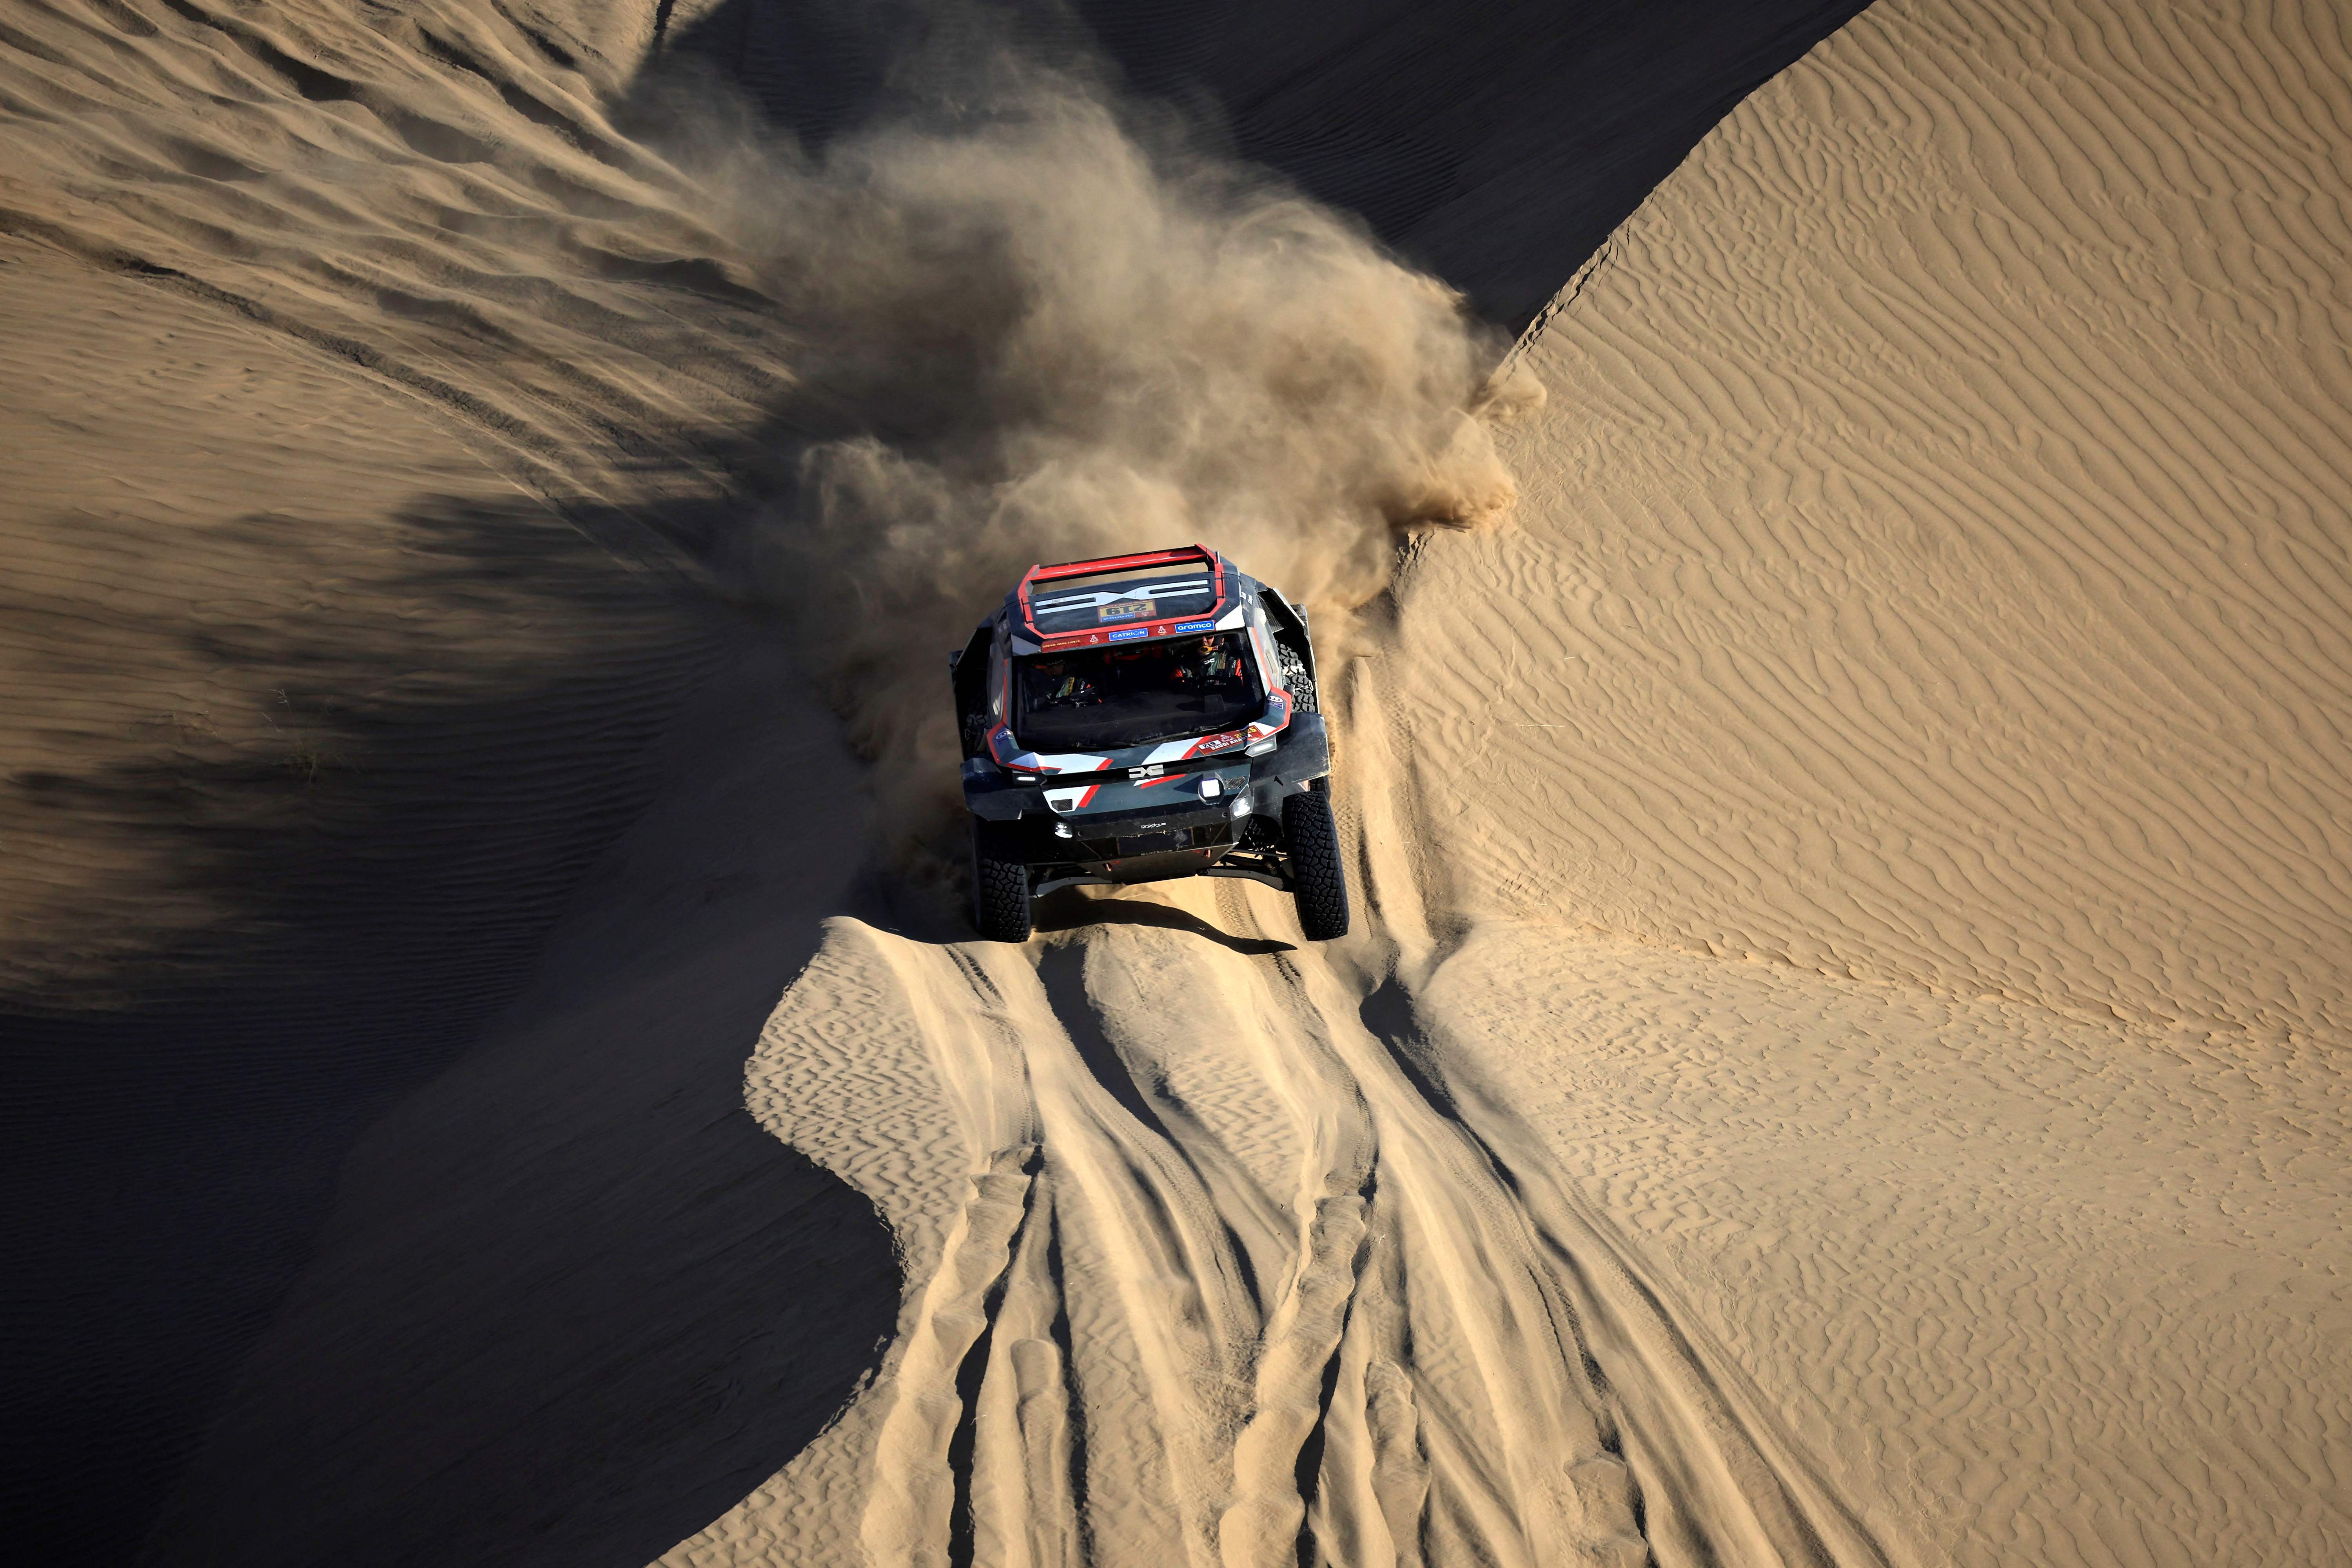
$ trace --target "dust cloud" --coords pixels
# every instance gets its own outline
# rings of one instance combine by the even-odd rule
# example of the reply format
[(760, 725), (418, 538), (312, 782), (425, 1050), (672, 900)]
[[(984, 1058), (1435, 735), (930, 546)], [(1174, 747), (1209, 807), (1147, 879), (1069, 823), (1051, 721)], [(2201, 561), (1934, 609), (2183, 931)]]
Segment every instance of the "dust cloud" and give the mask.
[(797, 384), (778, 445), (786, 478), (754, 530), (744, 570), (789, 618), (887, 797), (907, 806), (945, 805), (955, 775), (942, 659), (1029, 563), (1200, 541), (1327, 614), (1364, 603), (1385, 586), (1402, 532), (1477, 526), (1504, 515), (1517, 492), (1486, 433), (1486, 418), (1541, 395), (1530, 379), (1494, 384), (1504, 342), (1444, 287), (1388, 256), (1361, 226), (1257, 170), (1210, 153), (1172, 114), (1120, 102), (1097, 72), (965, 36), (902, 66), (891, 110), (817, 153), (770, 146), (715, 177), (795, 335)]

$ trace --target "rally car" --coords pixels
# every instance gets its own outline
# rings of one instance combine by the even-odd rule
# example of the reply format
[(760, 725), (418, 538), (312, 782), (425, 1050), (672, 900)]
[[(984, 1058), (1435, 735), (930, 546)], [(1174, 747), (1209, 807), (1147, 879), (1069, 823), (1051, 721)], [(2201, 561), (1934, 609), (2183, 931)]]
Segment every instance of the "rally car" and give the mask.
[(1291, 893), (1304, 935), (1316, 942), (1344, 936), (1349, 925), (1348, 897), (1328, 790), (1329, 744), (1316, 699), (1314, 654), (1306, 616), (1271, 586), (1244, 574), (1209, 548), (1192, 547), (1032, 567), (949, 664), (963, 754), (962, 788), (971, 820), (974, 925), (990, 940), (1024, 942), (1033, 931), (1032, 900), (1063, 887), (1137, 883), (1195, 875), (1244, 878)]

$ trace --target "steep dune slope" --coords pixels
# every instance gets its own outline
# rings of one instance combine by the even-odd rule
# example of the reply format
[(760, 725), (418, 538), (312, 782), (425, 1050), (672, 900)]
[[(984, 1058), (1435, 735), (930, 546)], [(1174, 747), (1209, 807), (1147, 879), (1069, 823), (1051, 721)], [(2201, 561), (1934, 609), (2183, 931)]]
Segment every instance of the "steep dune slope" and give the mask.
[(2324, 5), (2162, 14), (2089, 3), (2057, 7), (1881, 5), (1748, 101), (1624, 227), (1525, 351), (1551, 401), (1501, 442), (1528, 487), (1514, 530), (1431, 543), (1400, 586), (1396, 725), (1443, 837), (1447, 896), (1478, 922), (1423, 996), (1444, 1037), (1485, 1067), (1675, 1289), (1685, 1319), (1758, 1378), (1890, 1551), (1925, 1563), (2347, 1562), (2348, 1188), (2346, 1184), (2352, 846), (2352, 305), (2343, 289), (2352, 121), (2342, 16)]
[(1414, 738), (1462, 762), (1436, 788), (1512, 832), (1470, 837), (1467, 895), (1481, 906), (1559, 913), (1689, 949), (2027, 1001), (2070, 1012), (2316, 1042), (2347, 1034), (2352, 805), (2352, 304), (2329, 261), (2347, 245), (2346, 39), (2326, 7), (2126, 26), (2117, 13), (1983, 8), (1940, 16), (1888, 10), (1748, 105), (1617, 236), (1525, 354), (1553, 398), (1509, 447), (1531, 493), (1514, 531), (1429, 552), (1403, 634), (1426, 708)]

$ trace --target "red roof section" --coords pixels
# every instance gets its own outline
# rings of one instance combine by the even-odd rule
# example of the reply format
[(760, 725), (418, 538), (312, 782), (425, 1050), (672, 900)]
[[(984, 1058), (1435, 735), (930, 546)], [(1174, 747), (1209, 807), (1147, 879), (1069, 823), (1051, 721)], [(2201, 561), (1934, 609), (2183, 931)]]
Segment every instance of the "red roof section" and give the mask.
[[(1036, 626), (1032, 609), (1033, 584), (1109, 573), (1179, 564), (1203, 564), (1211, 569), (1215, 597), (1211, 615), (1223, 610), (1225, 600), (1223, 562), (1216, 552), (1206, 545), (1197, 545), (1089, 560), (1031, 566), (1017, 584), (1016, 597), (1022, 619), (1031, 635), (1046, 647), (1057, 647), (1104, 640), (1099, 633), (1045, 634)], [(1146, 632), (1147, 637), (1164, 635), (1178, 620), (1152, 624)]]
[(1197, 545), (1090, 560), (1032, 566), (1020, 582), (1024, 598), (1031, 584), (1103, 573), (1195, 562), (1221, 570), (1221, 563), (1216, 553), (1206, 546)]

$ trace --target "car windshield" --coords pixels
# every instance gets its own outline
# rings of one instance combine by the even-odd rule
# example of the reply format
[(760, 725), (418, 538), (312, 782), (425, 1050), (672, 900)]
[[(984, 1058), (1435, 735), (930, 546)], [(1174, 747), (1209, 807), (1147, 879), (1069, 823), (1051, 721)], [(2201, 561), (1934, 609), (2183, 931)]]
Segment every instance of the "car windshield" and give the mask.
[(1015, 731), (1024, 745), (1039, 752), (1107, 750), (1237, 729), (1260, 713), (1265, 699), (1240, 631), (1036, 657), (1016, 661), (1019, 710)]

